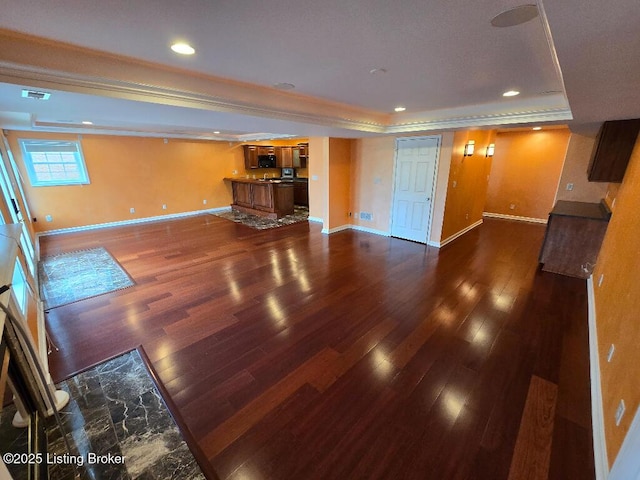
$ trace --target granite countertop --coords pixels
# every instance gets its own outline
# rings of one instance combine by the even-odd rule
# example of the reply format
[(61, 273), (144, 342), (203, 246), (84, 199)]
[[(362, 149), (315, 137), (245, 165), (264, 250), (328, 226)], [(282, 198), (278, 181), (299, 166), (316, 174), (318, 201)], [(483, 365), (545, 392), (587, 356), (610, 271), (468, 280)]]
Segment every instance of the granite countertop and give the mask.
[(222, 180), (240, 183), (261, 184), (259, 185), (269, 184), (273, 184), (281, 186), (291, 186), (292, 182), (288, 182), (277, 178), (269, 178), (265, 179), (255, 178), (249, 178), (237, 177), (229, 178), (227, 177)]
[(566, 216), (586, 218), (606, 221), (610, 220), (611, 212), (604, 201), (597, 203), (593, 203), (569, 201), (558, 201), (551, 212), (551, 215)]

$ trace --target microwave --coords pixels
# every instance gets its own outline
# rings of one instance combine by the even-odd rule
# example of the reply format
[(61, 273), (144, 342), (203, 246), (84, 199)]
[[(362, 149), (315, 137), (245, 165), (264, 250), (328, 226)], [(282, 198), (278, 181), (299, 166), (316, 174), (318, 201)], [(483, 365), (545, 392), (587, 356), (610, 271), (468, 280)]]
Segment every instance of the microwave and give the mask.
[(272, 154), (268, 154), (270, 155), (258, 155), (258, 167), (261, 168), (276, 168), (276, 156)]

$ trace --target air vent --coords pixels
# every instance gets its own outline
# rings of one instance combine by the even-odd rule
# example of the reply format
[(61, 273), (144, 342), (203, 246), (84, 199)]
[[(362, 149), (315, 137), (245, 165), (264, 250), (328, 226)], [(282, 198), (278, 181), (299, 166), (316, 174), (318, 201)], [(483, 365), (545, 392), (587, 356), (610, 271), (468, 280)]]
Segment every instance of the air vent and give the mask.
[(29, 98), (37, 100), (47, 100), (50, 98), (51, 94), (47, 92), (43, 92), (32, 90), (23, 89), (22, 92), (22, 97), (25, 98)]

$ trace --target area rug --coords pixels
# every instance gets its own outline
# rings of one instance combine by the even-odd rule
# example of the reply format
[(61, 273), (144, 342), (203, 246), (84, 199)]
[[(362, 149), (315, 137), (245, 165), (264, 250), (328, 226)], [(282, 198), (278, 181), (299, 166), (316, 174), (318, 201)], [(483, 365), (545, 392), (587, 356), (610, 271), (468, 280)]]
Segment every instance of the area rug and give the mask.
[(134, 283), (127, 273), (109, 253), (106, 249), (101, 247), (92, 249), (83, 250), (46, 257), (38, 263), (38, 268), (41, 297), (47, 310), (81, 300), (132, 286)]
[(274, 220), (254, 215), (243, 213), (234, 210), (213, 214), (215, 215), (252, 228), (260, 230), (275, 228), (293, 224), (306, 221), (308, 220), (309, 212), (307, 207), (301, 206), (295, 206), (293, 214)]

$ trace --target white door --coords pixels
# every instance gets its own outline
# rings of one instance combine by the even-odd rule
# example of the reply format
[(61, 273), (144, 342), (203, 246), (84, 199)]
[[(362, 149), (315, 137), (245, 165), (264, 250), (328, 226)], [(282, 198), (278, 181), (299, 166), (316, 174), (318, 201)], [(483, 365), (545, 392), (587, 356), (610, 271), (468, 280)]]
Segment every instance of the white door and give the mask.
[(396, 153), (394, 195), (392, 210), (391, 236), (397, 237), (426, 244), (431, 221), (432, 203), (436, 165), (439, 151), (440, 141), (440, 136), (398, 139)]

